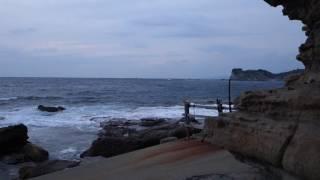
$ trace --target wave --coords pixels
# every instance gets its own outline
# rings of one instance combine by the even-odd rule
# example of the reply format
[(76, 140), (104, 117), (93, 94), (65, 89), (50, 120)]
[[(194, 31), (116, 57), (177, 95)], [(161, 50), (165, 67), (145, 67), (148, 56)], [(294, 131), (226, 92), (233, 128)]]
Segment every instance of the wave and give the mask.
[[(141, 107), (136, 108), (124, 106), (116, 105), (94, 105), (90, 106), (72, 107), (67, 107), (66, 111), (59, 113), (51, 113), (41, 112), (36, 109), (36, 107), (27, 107), (21, 108), (17, 111), (6, 111), (0, 112), (0, 116), (7, 118), (5, 121), (1, 121), (0, 124), (1, 125), (9, 123), (13, 124), (22, 123), (32, 126), (51, 127), (69, 127), (76, 128), (82, 130), (99, 129), (100, 122), (108, 120), (116, 119), (139, 120), (143, 118), (158, 118), (179, 119), (183, 117), (184, 107), (179, 105), (175, 106), (171, 106)], [(189, 110), (191, 114), (203, 115), (212, 116), (217, 116), (217, 111), (213, 110), (193, 108)]]
[(18, 99), (27, 100), (44, 100), (42, 99), (47, 100), (45, 99), (49, 100), (52, 100), (63, 99), (63, 97), (53, 96), (24, 96), (22, 97), (18, 97)]
[(9, 101), (24, 100), (54, 100), (63, 99), (63, 97), (53, 96), (21, 96), (17, 97), (6, 97), (0, 98), (0, 101)]
[[(76, 157), (88, 147), (96, 137), (96, 133), (100, 130), (100, 122), (111, 120), (115, 118), (131, 120), (138, 120), (144, 118), (156, 117), (159, 118), (165, 118), (177, 120), (183, 117), (184, 107), (179, 105), (173, 106), (134, 107), (132, 107), (121, 105), (90, 105), (92, 106), (70, 107), (66, 107), (67, 109), (60, 113), (48, 113), (38, 111), (36, 107), (21, 107), (16, 111), (12, 111), (0, 109), (0, 117), (4, 117), (4, 119), (0, 121), (0, 127), (22, 123), (29, 127), (29, 134), (32, 141), (37, 143), (50, 151), (51, 156), (63, 159), (73, 159)], [(215, 116), (217, 115), (216, 111), (203, 109), (191, 109), (190, 113), (205, 114)]]
[(15, 100), (19, 98), (17, 97), (2, 97), (4, 98), (0, 98), (0, 101), (6, 101)]

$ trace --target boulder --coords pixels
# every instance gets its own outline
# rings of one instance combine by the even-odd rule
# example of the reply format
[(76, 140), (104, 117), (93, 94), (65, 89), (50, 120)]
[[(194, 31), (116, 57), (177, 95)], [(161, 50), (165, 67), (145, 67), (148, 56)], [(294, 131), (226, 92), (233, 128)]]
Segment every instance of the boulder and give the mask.
[(11, 126), (3, 128), (0, 128), (0, 157), (10, 154), (18, 152), (27, 144), (28, 134), (27, 136), (28, 131), (27, 127), (25, 125), (21, 124), (19, 125)]
[(53, 107), (40, 105), (38, 106), (38, 110), (45, 112), (55, 112), (64, 111), (65, 109), (65, 108), (60, 106), (56, 107)]
[(26, 179), (40, 176), (58, 171), (60, 171), (68, 168), (72, 168), (77, 166), (81, 163), (79, 161), (75, 161), (57, 160), (50, 160), (52, 161), (48, 161), (35, 166), (28, 166), (22, 167), (19, 171), (19, 175), (20, 179)]
[(11, 126), (3, 128), (0, 128), (0, 155), (1, 161), (5, 163), (6, 164), (16, 164), (33, 161), (34, 162), (40, 162), (45, 161), (49, 158), (49, 153), (45, 150), (42, 148), (27, 141), (28, 139), (28, 130), (26, 126), (22, 124), (19, 125)]
[(29, 143), (24, 146), (22, 151), (25, 157), (25, 160), (29, 161), (38, 162), (42, 162), (48, 160), (49, 154), (46, 150), (38, 146), (31, 143)]

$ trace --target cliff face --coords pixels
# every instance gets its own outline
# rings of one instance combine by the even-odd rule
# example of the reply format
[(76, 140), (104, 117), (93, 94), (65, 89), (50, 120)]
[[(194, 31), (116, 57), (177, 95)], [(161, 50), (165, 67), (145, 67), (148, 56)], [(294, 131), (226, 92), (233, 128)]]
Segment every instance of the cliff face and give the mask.
[(232, 80), (243, 81), (261, 81), (280, 80), (285, 80), (287, 77), (295, 75), (299, 75), (303, 73), (305, 71), (299, 69), (287, 72), (279, 73), (278, 74), (272, 73), (268, 71), (260, 69), (258, 70), (247, 70), (237, 69), (233, 69), (232, 71), (231, 78)]
[(288, 16), (292, 20), (300, 20), (304, 24), (303, 31), (305, 31), (308, 38), (305, 43), (301, 45), (299, 49), (301, 53), (296, 57), (300, 61), (305, 65), (306, 69), (306, 73), (300, 78), (300, 82), (308, 82), (316, 80), (319, 81), (320, 79), (319, 70), (320, 72), (320, 10), (320, 2), (317, 0), (264, 0), (268, 3), (273, 6), (279, 6), (279, 5), (283, 6), (283, 14)]
[(274, 7), (280, 5), (284, 7), (283, 12), (286, 15), (292, 20), (300, 20), (305, 25), (303, 29), (308, 37), (304, 44), (300, 46), (300, 53), (297, 58), (300, 61), (305, 65), (305, 72), (301, 75), (294, 76), (288, 80), (284, 88), (267, 91), (248, 92), (241, 95), (236, 102), (237, 112), (225, 115), (226, 116), (207, 120), (205, 130), (208, 135), (208, 140), (213, 143), (224, 147), (232, 151), (267, 162), (284, 169), (302, 178), (309, 179), (320, 179), (320, 72), (320, 0), (264, 0)]

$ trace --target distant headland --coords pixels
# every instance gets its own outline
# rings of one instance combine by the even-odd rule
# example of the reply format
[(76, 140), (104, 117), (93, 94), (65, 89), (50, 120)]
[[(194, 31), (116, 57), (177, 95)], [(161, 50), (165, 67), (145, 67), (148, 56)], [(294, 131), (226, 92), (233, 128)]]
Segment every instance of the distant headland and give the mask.
[(277, 80), (282, 81), (280, 80), (285, 80), (285, 78), (289, 76), (303, 73), (305, 71), (302, 69), (298, 69), (286, 72), (280, 73), (273, 73), (266, 70), (261, 69), (255, 70), (244, 70), (240, 68), (236, 68), (232, 70), (231, 79), (241, 81), (266, 81)]

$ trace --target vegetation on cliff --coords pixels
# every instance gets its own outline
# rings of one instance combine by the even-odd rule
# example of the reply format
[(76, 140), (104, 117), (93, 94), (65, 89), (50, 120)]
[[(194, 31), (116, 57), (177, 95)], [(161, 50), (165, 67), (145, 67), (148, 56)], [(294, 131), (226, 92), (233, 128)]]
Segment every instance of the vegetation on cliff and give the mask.
[(232, 70), (231, 79), (241, 81), (261, 81), (280, 80), (284, 80), (288, 77), (292, 75), (298, 75), (303, 73), (304, 71), (305, 70), (299, 69), (281, 73), (273, 73), (266, 70), (261, 69), (257, 70), (248, 70), (238, 69), (234, 69)]

